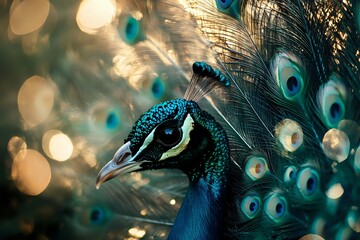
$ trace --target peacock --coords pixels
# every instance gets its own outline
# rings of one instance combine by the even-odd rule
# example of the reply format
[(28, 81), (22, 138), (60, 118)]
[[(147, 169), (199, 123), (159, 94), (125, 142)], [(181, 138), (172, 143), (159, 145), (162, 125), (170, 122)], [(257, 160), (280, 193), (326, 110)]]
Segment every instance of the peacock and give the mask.
[(359, 239), (360, 225), (360, 146), (360, 1), (244, 0), (133, 0), (129, 1), (97, 0), (68, 1), (25, 0), (0, 3), (0, 64), (2, 97), (0, 107), (6, 113), (0, 121), (2, 153), (0, 185), (5, 196), (0, 207), (0, 239)]
[[(215, 69), (205, 62), (194, 62), (193, 67), (194, 74), (183, 99), (170, 100), (152, 107), (136, 121), (128, 137), (109, 163), (104, 166), (97, 177), (97, 185), (124, 173), (167, 168), (175, 168), (184, 172), (189, 178), (188, 190), (169, 235), (169, 239), (297, 239), (312, 233), (325, 238), (348, 239), (360, 238), (358, 232), (354, 226), (358, 225), (359, 191), (359, 113), (356, 109), (360, 107), (358, 86), (359, 80), (359, 35), (354, 22), (350, 4), (330, 1), (313, 2), (291, 1), (218, 1), (189, 2), (189, 8), (203, 34), (209, 41), (217, 61)], [(205, 97), (207, 102), (203, 111), (197, 103), (210, 92), (215, 93)]]

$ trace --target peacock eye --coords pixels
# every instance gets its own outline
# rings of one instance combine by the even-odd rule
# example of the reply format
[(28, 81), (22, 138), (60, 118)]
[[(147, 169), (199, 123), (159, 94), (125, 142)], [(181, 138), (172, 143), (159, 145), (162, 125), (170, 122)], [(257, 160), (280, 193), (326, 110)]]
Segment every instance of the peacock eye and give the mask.
[(107, 129), (115, 129), (119, 126), (120, 120), (118, 113), (117, 113), (114, 111), (110, 111), (107, 116), (106, 119), (106, 125)]
[(278, 84), (282, 91), (284, 96), (288, 99), (292, 100), (299, 95), (302, 91), (304, 87), (304, 83), (302, 75), (299, 67), (296, 62), (292, 61), (287, 54), (281, 53), (275, 59), (275, 67), (276, 69), (275, 74)]
[(290, 182), (294, 180), (295, 179), (297, 170), (295, 166), (289, 166), (286, 170), (284, 174), (284, 182)]
[(274, 221), (276, 222), (280, 222), (283, 221), (285, 216), (286, 216), (287, 208), (286, 199), (275, 194), (266, 199), (265, 204), (265, 211), (268, 216)]
[(267, 163), (265, 159), (262, 157), (256, 156), (254, 156), (249, 159), (248, 159), (245, 167), (245, 171), (248, 176), (253, 180), (257, 180), (260, 179), (267, 173), (268, 169)]
[(216, 3), (219, 8), (224, 10), (225, 9), (229, 8), (229, 7), (233, 2), (233, 0), (216, 0)]
[(180, 141), (182, 137), (182, 131), (176, 126), (167, 126), (160, 130), (157, 138), (158, 142), (164, 146), (168, 147), (172, 147), (178, 144)]
[(142, 40), (142, 31), (140, 22), (132, 16), (127, 16), (120, 19), (120, 24), (118, 30), (120, 35), (124, 41), (125, 42), (130, 45), (136, 44), (138, 41)]
[(99, 207), (93, 207), (95, 208), (91, 209), (90, 214), (90, 221), (91, 223), (96, 225), (100, 224), (104, 221), (105, 217), (104, 210)]
[(259, 197), (255, 196), (247, 196), (242, 200), (241, 205), (241, 209), (244, 214), (250, 219), (253, 219), (258, 213), (261, 207), (261, 201)]
[(285, 67), (281, 70), (280, 74), (281, 84), (284, 90), (285, 95), (289, 98), (291, 98), (295, 96), (295, 95), (299, 93), (302, 86), (302, 79), (300, 75), (296, 69), (292, 67)]
[(275, 134), (277, 138), (280, 142), (286, 151), (293, 152), (296, 150), (302, 145), (303, 141), (303, 132), (301, 127), (297, 122), (290, 119), (284, 119), (275, 126)]
[(164, 96), (165, 90), (165, 84), (161, 78), (160, 77), (156, 77), (158, 78), (155, 78), (152, 84), (151, 89), (153, 95), (156, 99), (160, 99)]
[(318, 173), (313, 169), (308, 167), (301, 170), (298, 175), (297, 182), (297, 186), (301, 193), (305, 198), (310, 198), (316, 196), (320, 189), (320, 184), (319, 177)]
[(311, 198), (315, 196), (319, 191), (320, 186), (319, 175), (315, 170), (308, 167), (303, 169), (299, 172), (299, 174), (297, 180), (297, 186), (301, 193), (305, 198)]
[(321, 87), (319, 91), (318, 96), (320, 102), (322, 113), (324, 117), (326, 125), (330, 128), (336, 128), (339, 122), (344, 118), (345, 114), (345, 104), (343, 99), (342, 92), (345, 92), (344, 87), (340, 82), (334, 81), (330, 81)]

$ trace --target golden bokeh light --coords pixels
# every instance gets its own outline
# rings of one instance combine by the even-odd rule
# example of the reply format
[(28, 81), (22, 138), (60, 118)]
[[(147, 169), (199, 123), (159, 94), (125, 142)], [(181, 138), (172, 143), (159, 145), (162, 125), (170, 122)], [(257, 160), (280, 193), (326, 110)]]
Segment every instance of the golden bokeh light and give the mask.
[(35, 126), (39, 124), (45, 120), (51, 111), (53, 106), (54, 100), (54, 92), (51, 85), (49, 81), (40, 76), (35, 75), (27, 79), (23, 84), (20, 89), (18, 93), (18, 108), (21, 115), (24, 120), (31, 126)]
[(327, 197), (328, 197), (332, 199), (337, 199), (339, 198), (343, 195), (344, 191), (344, 190), (341, 184), (339, 183), (332, 185), (326, 192)]
[(142, 229), (135, 227), (128, 230), (128, 231), (130, 235), (137, 238), (141, 238), (144, 237), (145, 233), (146, 235), (146, 231)]
[(13, 33), (17, 35), (22, 35), (30, 33), (35, 31), (42, 27), (46, 20), (49, 14), (50, 8), (50, 4), (48, 0), (26, 0), (22, 1), (16, 0), (12, 3), (9, 22), (10, 28)]
[(43, 136), (42, 141), (42, 145), (43, 149), (47, 156), (55, 160), (60, 161), (65, 161), (69, 159), (72, 155), (74, 149), (73, 144), (71, 140), (67, 135), (62, 132), (58, 130), (48, 130)]
[(347, 159), (350, 152), (350, 141), (346, 133), (343, 131), (334, 128), (327, 131), (323, 138), (322, 144), (323, 150), (326, 156), (331, 159), (340, 162), (342, 162)]
[(7, 149), (10, 155), (13, 159), (18, 155), (21, 155), (21, 157), (25, 157), (27, 148), (27, 145), (24, 139), (20, 137), (16, 136), (14, 136), (9, 140)]
[(100, 28), (112, 22), (115, 16), (116, 12), (116, 3), (112, 0), (83, 0), (80, 5), (77, 13), (76, 20), (79, 27), (81, 31), (91, 34), (95, 34)]
[(300, 240), (323, 240), (325, 239), (320, 236), (315, 234), (308, 234), (304, 236), (299, 239)]
[(33, 196), (38, 195), (44, 191), (48, 185), (50, 181), (51, 177), (51, 171), (50, 166), (47, 160), (38, 152), (36, 150), (28, 149), (25, 155), (19, 154), (15, 157), (12, 164), (11, 175), (12, 179), (15, 183), (16, 187), (22, 192), (28, 195), (32, 195)]

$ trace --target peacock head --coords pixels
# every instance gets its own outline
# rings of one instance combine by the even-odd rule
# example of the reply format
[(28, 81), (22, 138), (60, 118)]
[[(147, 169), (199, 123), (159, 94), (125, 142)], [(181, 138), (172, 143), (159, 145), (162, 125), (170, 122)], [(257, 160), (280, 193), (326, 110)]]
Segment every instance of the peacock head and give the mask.
[[(161, 103), (152, 107), (137, 120), (123, 146), (115, 153), (114, 158), (105, 165), (99, 173), (96, 182), (97, 188), (104, 182), (124, 173), (154, 169), (169, 168), (176, 168), (182, 170), (192, 179), (204, 176), (205, 172), (204, 166), (204, 162), (214, 150), (214, 136), (213, 132), (220, 132), (224, 135), (225, 134), (219, 124), (207, 113), (201, 110), (196, 102), (183, 99), (176, 99)], [(226, 141), (226, 137), (222, 140)]]

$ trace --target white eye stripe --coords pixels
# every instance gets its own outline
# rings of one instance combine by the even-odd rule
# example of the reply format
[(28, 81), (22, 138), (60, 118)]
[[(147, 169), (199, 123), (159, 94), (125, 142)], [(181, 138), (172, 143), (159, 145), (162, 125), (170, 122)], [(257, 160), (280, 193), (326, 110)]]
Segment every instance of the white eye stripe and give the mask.
[(156, 129), (157, 128), (153, 129), (151, 133), (148, 135), (144, 141), (144, 142), (140, 148), (137, 152), (133, 157), (133, 159), (136, 159), (137, 156), (152, 142), (154, 137), (154, 133)]
[(194, 121), (190, 115), (191, 114), (188, 114), (181, 129), (182, 129), (182, 138), (180, 142), (177, 145), (170, 149), (166, 152), (164, 152), (159, 160), (161, 161), (162, 160), (179, 155), (186, 147), (188, 144), (190, 140), (190, 133), (193, 128), (193, 125)]
[[(167, 152), (163, 153), (160, 159), (158, 160), (163, 160), (170, 157), (176, 156), (182, 152), (186, 147), (190, 140), (190, 133), (193, 128), (193, 125), (194, 121), (190, 115), (189, 113), (186, 118), (182, 127), (182, 131), (183, 133), (181, 141), (175, 146), (167, 151)], [(145, 138), (144, 142), (137, 152), (133, 157), (135, 159), (144, 149), (148, 147), (151, 142), (153, 141), (156, 128), (152, 130), (152, 132)]]

